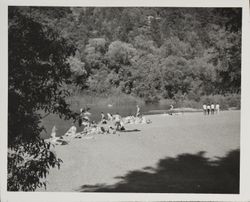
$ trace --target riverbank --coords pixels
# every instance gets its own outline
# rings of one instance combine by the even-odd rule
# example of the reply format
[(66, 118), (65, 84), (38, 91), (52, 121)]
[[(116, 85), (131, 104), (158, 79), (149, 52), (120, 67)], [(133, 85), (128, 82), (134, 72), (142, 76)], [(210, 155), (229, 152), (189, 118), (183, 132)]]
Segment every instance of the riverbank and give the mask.
[(197, 100), (191, 99), (187, 97), (176, 99), (165, 99), (160, 97), (153, 102), (148, 102), (144, 99), (130, 94), (125, 94), (116, 89), (110, 94), (102, 94), (92, 95), (94, 93), (77, 91), (71, 96), (67, 100), (71, 106), (72, 110), (78, 110), (82, 107), (86, 106), (90, 107), (103, 106), (110, 106), (118, 108), (124, 106), (136, 106), (137, 104), (144, 107), (147, 106), (157, 106), (156, 109), (157, 109), (161, 106), (167, 107), (168, 110), (172, 104), (176, 108), (187, 108), (198, 109), (202, 108), (203, 104), (219, 103), (222, 110), (226, 110), (232, 107), (234, 107), (239, 110), (240, 108), (241, 97), (240, 94), (230, 94), (222, 95), (218, 94), (214, 95), (206, 95), (202, 96)]
[[(69, 145), (59, 146), (55, 146), (56, 155), (64, 161), (60, 170), (52, 169), (47, 179), (48, 180), (47, 191), (95, 191), (94, 187), (107, 186), (113, 186), (123, 180), (117, 176), (126, 176), (129, 172), (139, 170), (144, 173), (143, 168), (148, 167), (156, 167), (160, 160), (186, 153), (193, 154), (202, 151), (206, 152), (205, 156), (212, 159), (216, 156), (225, 156), (227, 152), (240, 147), (240, 111), (226, 111), (214, 116), (205, 116), (201, 113), (189, 113), (182, 115), (171, 116), (163, 115), (150, 115), (146, 117), (152, 120), (152, 124), (143, 124), (125, 125), (128, 131), (138, 130), (133, 132), (120, 132), (114, 135), (100, 135), (90, 139), (74, 139)], [(142, 191), (145, 185), (141, 184), (141, 188), (137, 183), (135, 190)]]
[[(202, 96), (199, 102), (192, 100), (183, 99), (185, 100), (176, 101), (171, 99), (160, 99), (158, 103), (147, 103), (146, 105), (142, 98), (137, 97), (116, 91), (111, 95), (96, 95), (90, 94), (86, 92), (77, 91), (71, 96), (67, 100), (70, 105), (72, 111), (79, 113), (81, 108), (89, 107), (91, 115), (90, 117), (91, 121), (99, 122), (101, 119), (101, 111), (105, 114), (110, 113), (114, 114), (119, 113), (122, 117), (129, 116), (135, 116), (136, 112), (136, 105), (139, 104), (141, 109), (141, 113), (144, 115), (171, 113), (201, 112), (203, 103), (220, 103), (220, 110), (226, 110), (231, 108), (240, 109), (240, 95), (236, 94), (232, 94), (224, 96), (218, 95)], [(64, 120), (60, 118), (57, 114), (50, 114), (41, 120), (41, 125), (45, 127), (46, 131), (43, 131), (41, 135), (42, 138), (49, 138), (52, 130), (53, 126), (56, 126), (58, 130), (57, 132), (57, 136), (63, 136), (72, 125), (73, 120)], [(171, 105), (174, 105), (174, 110), (169, 110)], [(76, 127), (78, 125), (75, 123)]]

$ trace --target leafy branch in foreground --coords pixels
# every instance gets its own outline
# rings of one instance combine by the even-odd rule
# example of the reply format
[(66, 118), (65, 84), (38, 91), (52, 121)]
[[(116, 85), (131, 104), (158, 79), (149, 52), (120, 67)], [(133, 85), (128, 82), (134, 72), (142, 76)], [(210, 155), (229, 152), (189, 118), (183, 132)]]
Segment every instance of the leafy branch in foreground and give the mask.
[(39, 187), (46, 186), (44, 179), (48, 173), (50, 167), (59, 167), (62, 160), (58, 159), (52, 150), (50, 143), (46, 143), (40, 137), (43, 127), (40, 125), (41, 115), (37, 112), (41, 110), (47, 113), (56, 113), (62, 116), (66, 119), (75, 118), (77, 114), (72, 113), (69, 106), (64, 99), (69, 95), (69, 92), (62, 87), (66, 84), (70, 84), (71, 73), (67, 58), (74, 54), (74, 46), (70, 45), (65, 39), (61, 37), (50, 28), (34, 20), (19, 9), (15, 7), (9, 7), (9, 65), (9, 75), (8, 98), (9, 102), (8, 113), (8, 191), (33, 191)]

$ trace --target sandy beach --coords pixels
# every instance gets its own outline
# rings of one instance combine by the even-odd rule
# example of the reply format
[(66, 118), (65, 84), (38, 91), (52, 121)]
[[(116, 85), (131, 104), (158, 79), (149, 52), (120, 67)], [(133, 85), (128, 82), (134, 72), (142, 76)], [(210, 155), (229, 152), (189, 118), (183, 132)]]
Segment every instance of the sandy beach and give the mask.
[[(144, 169), (148, 167), (155, 168), (161, 159), (173, 157), (184, 153), (195, 154), (201, 151), (205, 152), (205, 157), (212, 158), (224, 156), (230, 151), (240, 147), (240, 111), (225, 111), (217, 115), (205, 116), (201, 113), (185, 113), (181, 115), (167, 116), (169, 115), (150, 115), (146, 117), (152, 120), (152, 124), (136, 124), (126, 125), (127, 132), (120, 132), (116, 134), (108, 135), (98, 135), (91, 139), (74, 139), (67, 145), (57, 145), (55, 149), (57, 156), (63, 160), (60, 170), (56, 169), (51, 169), (49, 176), (47, 178), (47, 191), (95, 191), (94, 187), (112, 186), (121, 181), (120, 176), (125, 176), (130, 172)], [(36, 191), (45, 191), (43, 188)], [(139, 131), (130, 132), (136, 129)]]

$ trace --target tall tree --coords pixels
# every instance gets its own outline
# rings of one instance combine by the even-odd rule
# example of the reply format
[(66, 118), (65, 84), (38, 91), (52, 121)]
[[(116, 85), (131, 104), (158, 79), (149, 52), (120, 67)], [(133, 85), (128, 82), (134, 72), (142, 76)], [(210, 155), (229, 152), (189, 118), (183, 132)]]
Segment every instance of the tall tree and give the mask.
[(50, 144), (41, 139), (40, 134), (43, 128), (40, 124), (41, 116), (39, 110), (56, 113), (68, 119), (77, 115), (72, 113), (64, 98), (68, 95), (67, 89), (62, 88), (64, 84), (70, 83), (71, 71), (66, 59), (75, 52), (74, 47), (47, 26), (41, 24), (33, 19), (30, 13), (15, 7), (9, 7), (9, 25), (8, 29), (9, 49), (8, 48), (9, 58), (8, 103), (8, 191), (30, 191), (42, 186), (47, 186), (43, 180), (49, 172), (49, 168), (60, 165), (61, 160), (56, 157), (55, 153), (52, 152)]

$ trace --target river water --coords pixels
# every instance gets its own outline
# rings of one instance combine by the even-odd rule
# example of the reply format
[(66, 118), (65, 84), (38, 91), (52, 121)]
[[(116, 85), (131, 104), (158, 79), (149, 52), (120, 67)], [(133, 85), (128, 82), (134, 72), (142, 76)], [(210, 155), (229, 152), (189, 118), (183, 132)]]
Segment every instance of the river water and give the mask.
[[(118, 113), (123, 117), (132, 115), (135, 116), (137, 110), (136, 105), (129, 105), (111, 106), (100, 106), (94, 105), (96, 106), (92, 106), (90, 110), (91, 115), (91, 119), (95, 121), (99, 121), (101, 118), (101, 112), (103, 112), (105, 114), (109, 113), (114, 114)], [(171, 106), (167, 105), (149, 104), (141, 106), (140, 105), (141, 113), (145, 115), (153, 113), (152, 110), (169, 110)]]

